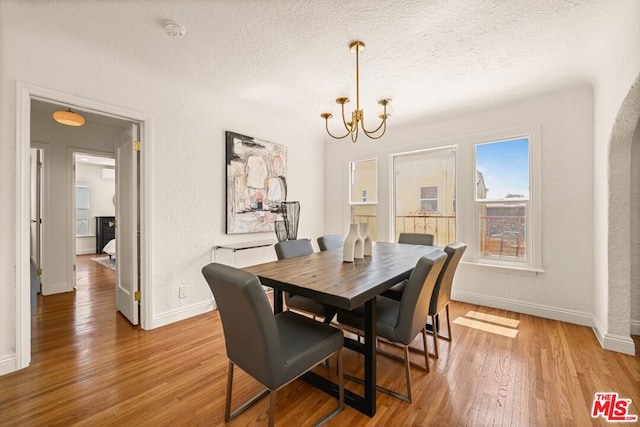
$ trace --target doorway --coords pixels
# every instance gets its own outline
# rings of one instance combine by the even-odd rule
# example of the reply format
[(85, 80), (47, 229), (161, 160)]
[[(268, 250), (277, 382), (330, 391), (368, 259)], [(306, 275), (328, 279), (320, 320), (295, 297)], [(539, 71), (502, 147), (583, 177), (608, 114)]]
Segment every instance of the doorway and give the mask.
[[(148, 240), (149, 218), (149, 198), (148, 185), (150, 177), (150, 156), (149, 117), (140, 113), (38, 87), (17, 83), (18, 96), (17, 109), (18, 118), (16, 147), (17, 155), (17, 208), (16, 227), (17, 231), (16, 290), (16, 369), (21, 369), (29, 365), (31, 353), (30, 264), (31, 247), (30, 226), (31, 222), (30, 207), (30, 151), (32, 139), (31, 116), (33, 106), (39, 103), (51, 104), (75, 109), (85, 115), (90, 115), (107, 120), (116, 120), (137, 124), (139, 129), (138, 140), (142, 148), (139, 153), (140, 172), (138, 178), (139, 195), (142, 208), (137, 216), (140, 229), (139, 254), (140, 267), (138, 284), (141, 295), (149, 295), (148, 288), (150, 244)], [(142, 329), (149, 329), (151, 325), (150, 298), (141, 298), (139, 303), (140, 311), (140, 322)], [(69, 249), (64, 251), (68, 259), (64, 267), (72, 273), (74, 264), (70, 248), (74, 246), (72, 242), (72, 233), (68, 232), (64, 239), (64, 246)], [(69, 192), (64, 198), (71, 201), (71, 185), (64, 185), (65, 190)], [(71, 180), (70, 166), (67, 171), (67, 183)], [(67, 287), (72, 281), (73, 274), (68, 274)], [(46, 211), (43, 229), (53, 229), (46, 226)], [(71, 225), (71, 216), (69, 215), (66, 223)]]
[[(114, 156), (102, 156), (95, 152), (82, 151), (73, 151), (73, 177), (72, 186), (74, 206), (71, 210), (73, 227), (72, 231), (74, 244), (71, 253), (75, 259), (74, 263), (76, 267), (74, 285), (77, 290), (80, 279), (78, 275), (80, 257), (84, 255), (83, 262), (87, 259), (115, 271), (116, 265), (115, 239), (116, 191), (115, 179), (116, 173), (116, 162)], [(115, 277), (113, 285), (115, 289)]]

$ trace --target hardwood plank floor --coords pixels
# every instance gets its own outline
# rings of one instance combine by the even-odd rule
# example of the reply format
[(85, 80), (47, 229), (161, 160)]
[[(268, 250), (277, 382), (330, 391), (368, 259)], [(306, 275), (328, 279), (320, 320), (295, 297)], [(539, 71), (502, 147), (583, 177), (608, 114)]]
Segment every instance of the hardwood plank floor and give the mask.
[[(172, 425), (207, 426), (223, 424), (227, 361), (219, 313), (213, 312), (150, 331), (143, 331), (130, 325), (115, 309), (114, 272), (82, 255), (78, 260), (78, 288), (76, 292), (38, 298), (38, 311), (32, 318), (32, 364), (26, 369), (0, 377), (0, 426), (80, 425), (157, 426)], [(595, 392), (616, 391), (621, 397), (633, 399), (629, 413), (640, 415), (640, 358), (602, 350), (590, 328), (489, 308), (454, 302), (451, 308), (452, 319), (463, 318), (477, 320), (487, 314), (517, 321), (517, 337), (513, 338), (453, 323), (453, 343), (440, 342), (440, 359), (431, 361), (431, 374), (412, 368), (414, 403), (410, 405), (386, 395), (378, 395), (378, 414), (371, 419), (348, 407), (328, 424), (334, 426), (406, 425), (427, 426), (564, 426), (607, 425), (604, 420), (589, 417)], [(301, 381), (295, 381), (279, 392), (276, 416), (276, 425), (309, 425), (333, 407), (335, 400)], [(381, 356), (378, 360), (379, 382), (389, 388), (404, 389), (402, 365)], [(266, 425), (268, 401), (264, 400), (228, 424), (234, 426)], [(261, 390), (257, 383), (238, 369), (234, 384), (234, 404)], [(362, 374), (360, 356), (345, 349), (345, 370), (353, 374)], [(334, 371), (318, 365), (316, 371), (334, 378)], [(359, 385), (348, 382), (349, 387), (359, 391)], [(636, 348), (640, 349), (640, 340), (636, 339)]]

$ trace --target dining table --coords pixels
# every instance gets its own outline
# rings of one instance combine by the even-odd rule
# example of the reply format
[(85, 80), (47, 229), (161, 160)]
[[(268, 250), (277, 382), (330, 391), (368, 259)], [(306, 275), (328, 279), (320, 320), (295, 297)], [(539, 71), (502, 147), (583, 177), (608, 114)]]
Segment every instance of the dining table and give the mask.
[[(364, 355), (364, 396), (345, 388), (345, 403), (371, 417), (376, 414), (376, 297), (392, 286), (409, 277), (418, 260), (436, 248), (431, 246), (404, 244), (385, 242), (374, 242), (371, 255), (351, 262), (344, 262), (342, 248), (319, 252), (308, 255), (284, 259), (242, 268), (258, 276), (263, 285), (273, 289), (274, 315), (283, 311), (283, 292), (288, 292), (315, 300), (337, 310), (351, 310), (364, 305), (364, 338), (362, 342), (358, 340), (345, 337), (345, 347)], [(338, 397), (338, 384), (310, 370), (302, 378), (309, 383), (334, 396)]]

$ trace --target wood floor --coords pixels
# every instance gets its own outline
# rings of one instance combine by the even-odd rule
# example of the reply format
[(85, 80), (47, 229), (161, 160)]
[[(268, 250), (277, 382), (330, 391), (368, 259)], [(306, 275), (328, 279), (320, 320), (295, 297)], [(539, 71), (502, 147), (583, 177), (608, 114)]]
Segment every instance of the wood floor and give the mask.
[[(76, 292), (39, 298), (37, 313), (33, 316), (32, 364), (26, 369), (0, 377), (0, 426), (80, 425), (157, 426), (210, 426), (223, 424), (227, 362), (221, 325), (217, 311), (150, 331), (143, 331), (130, 325), (115, 309), (114, 272), (82, 256), (78, 263), (78, 288)], [(640, 415), (640, 359), (602, 350), (590, 328), (462, 303), (452, 303), (452, 318), (463, 324), (453, 323), (453, 343), (441, 342), (439, 359), (431, 361), (431, 374), (412, 368), (414, 404), (407, 404), (386, 395), (377, 397), (378, 412), (374, 418), (369, 418), (348, 407), (328, 424), (332, 426), (404, 425), (435, 426), (566, 426), (608, 425), (603, 419), (591, 419), (590, 414), (594, 393), (612, 391), (633, 401), (629, 413)], [(283, 426), (309, 425), (333, 407), (335, 400), (301, 381), (295, 381), (278, 393), (276, 424)], [(402, 389), (404, 385), (402, 364), (380, 356), (378, 360), (379, 383), (391, 388)], [(231, 426), (266, 425), (268, 403), (265, 399), (230, 423)], [(260, 390), (260, 386), (240, 370), (236, 370), (234, 404)], [(361, 374), (361, 357), (345, 349), (345, 370), (353, 374)], [(319, 365), (315, 371), (335, 378), (333, 370)], [(494, 326), (492, 332), (471, 328), (473, 324)], [(517, 328), (517, 335), (514, 339), (500, 334)], [(503, 320), (519, 321), (519, 325), (503, 325)], [(348, 387), (358, 390), (357, 383), (347, 382)], [(485, 315), (499, 316), (477, 320)]]

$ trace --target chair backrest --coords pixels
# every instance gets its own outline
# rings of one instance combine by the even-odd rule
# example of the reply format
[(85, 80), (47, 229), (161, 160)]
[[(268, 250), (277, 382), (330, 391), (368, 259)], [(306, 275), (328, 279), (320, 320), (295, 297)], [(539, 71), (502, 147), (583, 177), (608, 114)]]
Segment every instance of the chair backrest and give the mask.
[(227, 355), (230, 360), (263, 384), (273, 384), (283, 368), (283, 357), (274, 315), (268, 300), (258, 278), (250, 273), (227, 265), (212, 263), (203, 267), (202, 272), (213, 293), (221, 317), (225, 339)]
[(290, 240), (279, 242), (275, 244), (275, 248), (276, 254), (278, 259), (294, 258), (295, 257), (307, 255), (314, 253), (313, 247), (311, 243), (308, 239), (300, 239), (296, 240)]
[(457, 242), (452, 244), (448, 245), (444, 249), (448, 256), (438, 278), (435, 288), (430, 301), (429, 315), (434, 315), (440, 311), (451, 299), (452, 282), (459, 263), (468, 245), (460, 242)]
[(434, 234), (414, 233), (400, 233), (398, 240), (398, 243), (412, 244), (416, 245), (420, 245), (433, 246), (434, 242)]
[(342, 248), (344, 243), (342, 235), (337, 234), (332, 235), (328, 235), (322, 236), (317, 238), (317, 242), (320, 249), (322, 251), (330, 250), (335, 249)]
[(413, 340), (418, 333), (424, 326), (428, 313), (430, 299), (438, 277), (447, 257), (446, 253), (441, 250), (433, 250), (426, 255), (420, 258), (413, 270), (405, 286), (400, 303), (398, 317), (394, 330), (394, 340), (407, 345)]

